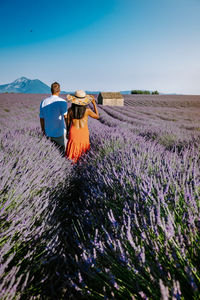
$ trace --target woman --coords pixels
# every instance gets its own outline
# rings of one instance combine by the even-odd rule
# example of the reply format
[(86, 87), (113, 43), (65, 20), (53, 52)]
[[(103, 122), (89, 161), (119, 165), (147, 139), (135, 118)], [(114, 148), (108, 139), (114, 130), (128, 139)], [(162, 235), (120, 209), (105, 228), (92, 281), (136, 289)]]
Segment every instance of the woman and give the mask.
[[(67, 118), (67, 135), (68, 141), (65, 156), (75, 162), (79, 159), (81, 155), (90, 149), (89, 137), (88, 122), (88, 116), (89, 116), (95, 119), (99, 119), (99, 114), (97, 108), (94, 97), (86, 94), (83, 90), (77, 90), (74, 95), (67, 95), (67, 98), (72, 104), (68, 111)], [(94, 112), (90, 109), (86, 107), (91, 101), (94, 107)]]

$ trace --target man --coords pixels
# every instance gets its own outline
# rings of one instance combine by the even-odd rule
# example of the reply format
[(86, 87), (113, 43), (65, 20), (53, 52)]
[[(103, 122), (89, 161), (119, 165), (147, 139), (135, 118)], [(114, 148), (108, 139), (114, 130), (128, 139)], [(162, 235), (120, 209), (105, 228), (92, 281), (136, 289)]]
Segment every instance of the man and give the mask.
[(65, 127), (67, 115), (67, 103), (64, 99), (59, 97), (60, 91), (60, 84), (56, 82), (54, 82), (51, 86), (51, 90), (52, 94), (50, 97), (46, 98), (41, 102), (40, 107), (40, 122), (42, 131), (44, 135), (59, 146), (62, 152), (65, 152), (67, 142), (66, 135), (66, 131)]

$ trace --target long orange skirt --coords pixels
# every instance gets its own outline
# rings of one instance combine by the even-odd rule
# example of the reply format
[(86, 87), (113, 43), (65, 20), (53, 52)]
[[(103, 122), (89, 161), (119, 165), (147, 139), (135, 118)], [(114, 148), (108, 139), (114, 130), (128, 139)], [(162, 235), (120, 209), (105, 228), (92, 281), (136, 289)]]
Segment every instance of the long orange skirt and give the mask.
[(89, 137), (89, 133), (88, 126), (86, 126), (83, 128), (78, 129), (72, 125), (69, 132), (69, 137), (66, 149), (65, 156), (75, 162), (80, 158), (83, 153), (88, 152), (86, 151), (90, 149)]

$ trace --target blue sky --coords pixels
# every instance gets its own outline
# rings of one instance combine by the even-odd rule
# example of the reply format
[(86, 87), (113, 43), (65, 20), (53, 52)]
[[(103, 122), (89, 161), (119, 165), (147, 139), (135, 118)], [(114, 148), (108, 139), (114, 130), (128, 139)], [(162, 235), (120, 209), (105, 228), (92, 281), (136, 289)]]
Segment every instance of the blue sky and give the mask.
[(44, 0), (0, 0), (0, 8), (1, 12), (0, 25), (0, 84), (8, 83), (22, 76), (33, 79), (37, 78), (49, 85), (54, 81), (60, 82), (62, 90), (73, 90), (77, 89), (111, 91), (138, 89), (144, 89), (157, 90), (168, 93), (200, 94), (200, 0), (69, 0), (48, 1)]

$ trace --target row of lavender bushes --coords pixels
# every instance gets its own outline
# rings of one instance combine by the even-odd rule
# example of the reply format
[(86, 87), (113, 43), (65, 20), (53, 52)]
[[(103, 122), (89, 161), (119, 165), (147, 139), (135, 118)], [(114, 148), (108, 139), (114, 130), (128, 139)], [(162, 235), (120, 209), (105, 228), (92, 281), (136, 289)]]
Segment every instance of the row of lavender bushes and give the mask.
[(32, 123), (24, 122), (10, 122), (10, 128), (3, 128), (0, 133), (0, 168), (1, 172), (0, 177), (0, 189), (1, 209), (0, 222), (1, 226), (0, 233), (1, 260), (0, 279), (0, 299), (30, 299), (31, 296), (40, 294), (38, 285), (43, 279), (42, 267), (50, 257), (57, 239), (58, 228), (52, 217), (59, 204), (59, 200), (67, 191), (72, 171), (71, 163), (61, 156), (59, 150), (48, 140), (42, 136), (37, 123), (32, 120)]
[(199, 147), (200, 139), (199, 127), (196, 124), (196, 130), (188, 130), (178, 127), (176, 123), (172, 121), (164, 122), (160, 120), (153, 120), (146, 118), (146, 119), (135, 117), (134, 108), (126, 107), (118, 109), (119, 108), (112, 108), (108, 106), (104, 106), (100, 106), (101, 113), (101, 117), (100, 121), (105, 124), (109, 126), (117, 126), (121, 127), (126, 128), (139, 135), (145, 137), (146, 140), (156, 141), (162, 145), (168, 150), (173, 150), (175, 147), (177, 151), (181, 151), (185, 147), (194, 145), (195, 147)]
[(199, 258), (200, 230), (199, 215), (200, 181), (198, 148), (188, 144), (181, 151), (175, 147), (170, 152), (165, 145), (160, 145), (156, 139), (148, 141), (134, 132), (128, 123), (117, 120), (101, 110), (101, 122), (90, 120), (91, 150), (75, 167), (63, 158), (55, 147), (47, 140), (41, 137), (36, 118), (20, 124), (17, 128), (1, 131), (1, 200), (1, 236), (2, 260), (1, 299), (161, 299), (186, 299), (190, 298), (198, 299), (200, 289)]
[(156, 142), (146, 141), (143, 137), (135, 135), (128, 130), (117, 127), (109, 127), (94, 120), (90, 122), (91, 142), (91, 151), (80, 162), (76, 167), (68, 198), (68, 208), (64, 199), (55, 214), (61, 228), (59, 238), (60, 242), (57, 246), (55, 259), (48, 262), (48, 269), (55, 269), (51, 282), (48, 277), (44, 283), (43, 290), (47, 290), (51, 283), (52, 293), (48, 295), (49, 299), (56, 296), (60, 299), (69, 299), (71, 294), (77, 299), (194, 299), (198, 299), (200, 290), (200, 267), (199, 263), (200, 247), (200, 221), (199, 217), (200, 203), (200, 173), (199, 169), (200, 157), (197, 147), (189, 147), (180, 151), (169, 151), (163, 146)]

